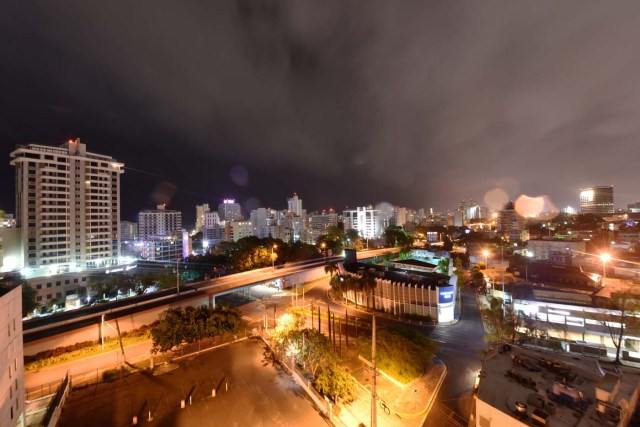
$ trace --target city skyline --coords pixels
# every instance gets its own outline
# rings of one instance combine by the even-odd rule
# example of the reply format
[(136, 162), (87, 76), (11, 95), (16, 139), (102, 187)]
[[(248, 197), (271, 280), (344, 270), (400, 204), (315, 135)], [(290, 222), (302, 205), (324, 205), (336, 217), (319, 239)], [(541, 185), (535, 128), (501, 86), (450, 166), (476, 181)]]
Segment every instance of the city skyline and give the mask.
[[(229, 3), (201, 6), (164, 4), (148, 11), (143, 5), (130, 5), (126, 11), (82, 3), (64, 9), (44, 3), (12, 4), (0, 19), (5, 60), (0, 66), (5, 79), (0, 134), (6, 154), (20, 144), (58, 145), (77, 136), (93, 151), (109, 154), (123, 163), (123, 219), (132, 220), (138, 211), (163, 202), (184, 212), (187, 219), (196, 204), (234, 197), (245, 205), (280, 207), (282, 198), (298, 192), (310, 209), (351, 207), (382, 202), (417, 208), (448, 209), (469, 198), (482, 203), (486, 193), (500, 187), (510, 198), (545, 195), (556, 208), (578, 205), (578, 188), (614, 184), (616, 208), (638, 200), (634, 185), (640, 176), (633, 157), (640, 113), (635, 57), (623, 47), (637, 35), (636, 15), (640, 5), (632, 3), (614, 8), (594, 3), (542, 3), (510, 8), (494, 5), (415, 4), (398, 7), (378, 2), (363, 10), (356, 2), (324, 7), (302, 2), (261, 5)], [(0, 208), (15, 211), (14, 174), (7, 157), (0, 164)]]

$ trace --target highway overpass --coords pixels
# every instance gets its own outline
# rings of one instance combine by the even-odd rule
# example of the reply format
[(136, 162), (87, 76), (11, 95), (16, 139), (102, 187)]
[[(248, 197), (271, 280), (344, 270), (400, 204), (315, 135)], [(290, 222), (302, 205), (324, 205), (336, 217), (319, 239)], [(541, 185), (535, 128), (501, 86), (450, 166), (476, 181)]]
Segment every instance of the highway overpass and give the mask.
[[(74, 344), (81, 341), (98, 341), (102, 334), (114, 336), (113, 326), (116, 319), (121, 332), (125, 332), (156, 321), (161, 313), (168, 309), (183, 306), (197, 306), (205, 304), (215, 305), (215, 297), (278, 279), (284, 279), (285, 287), (314, 280), (325, 275), (324, 265), (331, 262), (341, 262), (343, 257), (328, 257), (280, 266), (263, 268), (189, 284), (181, 288), (180, 293), (174, 289), (170, 289), (61, 313), (50, 316), (23, 321), (24, 347), (24, 355), (31, 355), (45, 350)], [(358, 253), (358, 260), (371, 259), (390, 251), (398, 253), (399, 248), (363, 251)], [(107, 329), (103, 325), (103, 321), (107, 322)]]

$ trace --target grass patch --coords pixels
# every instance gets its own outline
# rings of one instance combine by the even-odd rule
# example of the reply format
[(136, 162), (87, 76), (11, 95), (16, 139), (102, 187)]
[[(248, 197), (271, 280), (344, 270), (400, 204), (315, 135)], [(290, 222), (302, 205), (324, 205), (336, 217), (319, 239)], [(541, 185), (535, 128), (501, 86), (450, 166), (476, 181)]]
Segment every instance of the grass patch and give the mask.
[[(106, 337), (103, 350), (99, 341), (87, 341), (75, 344), (70, 346), (60, 347), (50, 350), (40, 352), (32, 356), (24, 356), (24, 366), (25, 372), (30, 372), (71, 362), (100, 354), (120, 348), (119, 340), (115, 338)], [(123, 333), (123, 346), (129, 346), (148, 341), (151, 339), (148, 327), (143, 327), (128, 333)]]
[[(415, 330), (404, 327), (398, 327), (391, 329), (379, 329), (376, 334), (377, 352), (377, 367), (397, 380), (406, 384), (421, 376), (429, 365), (435, 348), (434, 342)], [(364, 357), (371, 361), (371, 337), (359, 336), (357, 343), (359, 352)]]

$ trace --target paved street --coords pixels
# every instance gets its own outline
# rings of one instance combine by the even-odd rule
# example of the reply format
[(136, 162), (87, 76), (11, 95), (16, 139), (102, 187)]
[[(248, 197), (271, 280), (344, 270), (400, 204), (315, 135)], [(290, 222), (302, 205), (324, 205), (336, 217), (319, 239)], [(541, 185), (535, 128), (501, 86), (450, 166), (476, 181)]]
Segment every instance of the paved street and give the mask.
[[(179, 368), (159, 376), (154, 376), (147, 373), (137, 373), (113, 383), (104, 383), (71, 392), (63, 411), (59, 426), (130, 426), (134, 415), (138, 416), (139, 424), (161, 426), (293, 426), (318, 427), (327, 425), (305, 394), (289, 375), (278, 368), (263, 362), (263, 342), (256, 340), (248, 340), (178, 362)], [(184, 398), (187, 406), (182, 410), (179, 403)], [(149, 410), (154, 421), (148, 423)], [(212, 397), (212, 388), (216, 388), (216, 397)], [(189, 395), (193, 404), (189, 405)]]

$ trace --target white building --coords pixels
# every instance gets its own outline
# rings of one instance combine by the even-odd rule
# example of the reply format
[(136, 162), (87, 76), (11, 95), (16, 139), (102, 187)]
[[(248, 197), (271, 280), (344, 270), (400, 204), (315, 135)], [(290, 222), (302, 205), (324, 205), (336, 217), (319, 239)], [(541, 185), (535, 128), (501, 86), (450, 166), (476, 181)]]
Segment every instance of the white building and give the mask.
[(165, 205), (157, 205), (157, 210), (144, 210), (138, 213), (138, 226), (139, 240), (145, 241), (146, 240), (161, 239), (181, 235), (182, 229), (182, 223), (181, 212), (173, 210), (166, 210)]
[(287, 199), (288, 207), (288, 211), (297, 216), (303, 216), (302, 202), (302, 198), (301, 200), (295, 192), (293, 196), (293, 197)]
[(343, 210), (343, 214), (344, 226), (345, 230), (353, 229), (357, 231), (361, 237), (369, 239), (375, 239), (380, 237), (384, 231), (384, 227), (383, 220), (380, 215), (379, 211), (371, 206), (365, 207), (358, 207), (354, 209)]
[(195, 228), (198, 232), (203, 230), (204, 226), (205, 218), (205, 214), (209, 213), (210, 209), (208, 204), (205, 203), (200, 205), (196, 205), (196, 217)]
[(277, 213), (275, 210), (266, 208), (259, 208), (252, 211), (250, 215), (250, 221), (252, 225), (253, 229), (252, 235), (262, 239), (270, 236), (270, 226), (277, 224)]
[(232, 241), (236, 242), (241, 239), (245, 237), (251, 237), (253, 230), (252, 223), (249, 221), (227, 221), (225, 227), (225, 241)]
[(17, 226), (21, 228), (25, 263), (25, 277), (31, 277), (115, 264), (119, 256), (120, 180), (124, 165), (111, 157), (86, 151), (86, 145), (76, 138), (58, 147), (31, 144), (27, 146), (20, 146), (11, 153), (11, 164), (16, 167), (16, 214)]
[(207, 242), (207, 246), (215, 246), (224, 240), (225, 223), (221, 220), (217, 211), (212, 211), (205, 213), (204, 218), (203, 236), (203, 240)]
[(4, 288), (0, 288), (0, 338), (0, 426), (25, 426), (25, 400), (22, 320), (22, 289), (20, 285), (8, 291)]
[(534, 260), (550, 260), (550, 255), (553, 253), (563, 253), (571, 255), (578, 253), (586, 253), (586, 244), (584, 240), (571, 239), (532, 239), (527, 242), (527, 252)]

